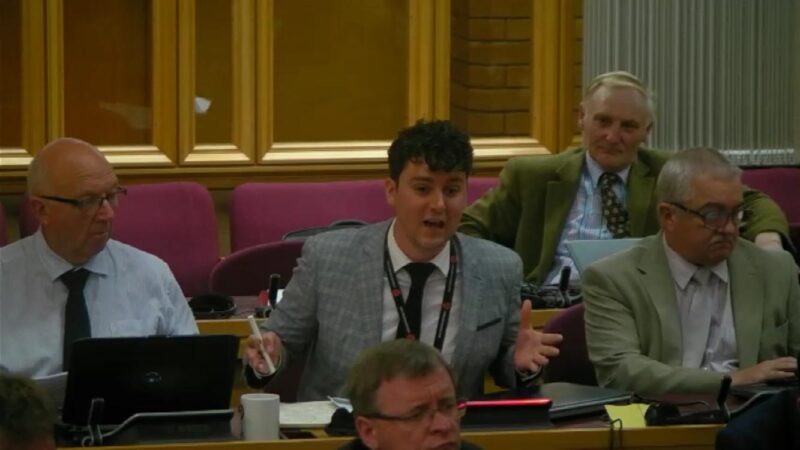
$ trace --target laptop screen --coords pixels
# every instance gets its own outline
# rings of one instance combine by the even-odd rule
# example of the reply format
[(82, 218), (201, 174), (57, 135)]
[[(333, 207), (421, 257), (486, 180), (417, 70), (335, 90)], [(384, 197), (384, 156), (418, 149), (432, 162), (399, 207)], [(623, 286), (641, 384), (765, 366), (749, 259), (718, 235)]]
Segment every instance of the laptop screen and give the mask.
[(579, 273), (583, 273), (589, 265), (601, 259), (619, 252), (628, 248), (640, 241), (640, 238), (627, 238), (625, 239), (576, 240), (566, 242), (568, 251)]
[(73, 344), (71, 364), (68, 376), (62, 419), (65, 424), (86, 425), (92, 399), (101, 398), (105, 401), (99, 424), (119, 424), (135, 413), (193, 411), (229, 408), (239, 344), (239, 339), (231, 335), (197, 335), (193, 336), (166, 336), (82, 339)]

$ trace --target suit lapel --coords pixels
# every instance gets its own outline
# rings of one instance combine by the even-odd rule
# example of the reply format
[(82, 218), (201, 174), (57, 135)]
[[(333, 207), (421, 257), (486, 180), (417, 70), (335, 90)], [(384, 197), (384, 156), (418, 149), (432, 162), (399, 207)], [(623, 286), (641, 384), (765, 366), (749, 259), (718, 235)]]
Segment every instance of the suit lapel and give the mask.
[(384, 272), (383, 263), (386, 234), (392, 220), (383, 223), (383, 226), (371, 226), (363, 228), (368, 231), (359, 250), (363, 257), (357, 259), (365, 262), (359, 271), (355, 288), (355, 294), (352, 299), (353, 303), (357, 302), (361, 305), (353, 305), (352, 310), (364, 315), (364, 320), (360, 325), (365, 345), (374, 345), (382, 341)]
[[(681, 329), (673, 281), (662, 242), (662, 232), (648, 239), (647, 248), (642, 257), (638, 267), (643, 279), (643, 285), (649, 296), (656, 311), (660, 323), (661, 337), (660, 347), (661, 351), (661, 361), (667, 364), (678, 366), (682, 365), (682, 358)], [(655, 324), (643, 324), (647, 326), (655, 326)]]
[(762, 302), (764, 287), (756, 269), (748, 259), (745, 251), (739, 242), (728, 261), (731, 284), (730, 288), (739, 363), (740, 367), (746, 367), (754, 365), (758, 362), (758, 351), (760, 347), (761, 327), (763, 315)]
[(638, 159), (632, 164), (628, 179), (627, 196), (627, 204), (630, 220), (630, 228), (631, 236), (644, 236), (646, 223), (652, 213), (651, 202), (653, 201), (651, 193), (654, 191), (655, 175), (651, 173), (650, 167), (643, 163)]
[(462, 240), (458, 240), (459, 261), (463, 266), (461, 275), (463, 279), (462, 290), (462, 303), (458, 335), (456, 339), (456, 346), (451, 364), (456, 374), (461, 374), (472, 349), (476, 331), (480, 319), (481, 301), (487, 297), (485, 281), (481, 276), (480, 261), (474, 255), (470, 255), (470, 249), (468, 244), (465, 250)]
[[(557, 179), (547, 183), (544, 213), (545, 217), (542, 246), (541, 261), (552, 261), (569, 213), (575, 198), (579, 185), (581, 170), (583, 165), (585, 152), (581, 151), (576, 153), (565, 161), (563, 165), (556, 171)], [(538, 275), (541, 280), (546, 276), (546, 272)]]

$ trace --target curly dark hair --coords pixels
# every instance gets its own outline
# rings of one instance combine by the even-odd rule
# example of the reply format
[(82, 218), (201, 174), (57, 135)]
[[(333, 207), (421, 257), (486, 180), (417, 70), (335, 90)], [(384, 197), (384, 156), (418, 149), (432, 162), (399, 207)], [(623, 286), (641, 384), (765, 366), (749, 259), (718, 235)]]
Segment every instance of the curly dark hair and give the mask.
[(420, 120), (414, 125), (400, 131), (388, 150), (390, 176), (396, 183), (407, 162), (426, 162), (432, 172), (448, 172), (463, 171), (468, 177), (471, 173), (472, 167), (473, 150), (468, 136), (448, 121), (427, 121)]

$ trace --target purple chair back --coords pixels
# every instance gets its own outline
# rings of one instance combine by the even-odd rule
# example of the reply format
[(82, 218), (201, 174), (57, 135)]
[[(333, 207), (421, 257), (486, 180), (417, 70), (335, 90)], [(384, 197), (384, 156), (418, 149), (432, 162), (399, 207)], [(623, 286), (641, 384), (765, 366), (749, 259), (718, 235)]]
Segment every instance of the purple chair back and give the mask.
[[(206, 188), (196, 183), (186, 182), (168, 182), (129, 186), (127, 197), (122, 200), (116, 211), (112, 234), (113, 238), (160, 257), (169, 265), (185, 295), (189, 297), (208, 292), (209, 274), (219, 259), (218, 233), (215, 213), (211, 196)], [(31, 234), (38, 229), (38, 223), (28, 198), (26, 197), (21, 208), (20, 229), (23, 236)]]
[(1, 203), (0, 206), (0, 248), (8, 243), (7, 229), (6, 224), (4, 210)]
[(584, 319), (584, 304), (579, 304), (568, 307), (549, 320), (544, 327), (544, 333), (558, 333), (563, 335), (563, 340), (559, 347), (560, 351), (559, 356), (550, 359), (550, 363), (545, 368), (545, 382), (570, 382), (579, 384), (596, 386), (597, 382), (593, 366), (589, 360), (585, 336)]
[(800, 223), (800, 198), (798, 198), (797, 193), (800, 188), (800, 168), (766, 168), (762, 169), (750, 169), (743, 171), (742, 179), (745, 184), (768, 195), (782, 208), (790, 223)]
[[(371, 223), (383, 221), (394, 216), (394, 210), (386, 203), (384, 179), (318, 183), (305, 182), (295, 183), (245, 183), (235, 188), (231, 196), (230, 209), (231, 252), (236, 251), (259, 244), (278, 241), (287, 233), (305, 228), (326, 226), (338, 220), (356, 219)], [(469, 180), (468, 202), (472, 203), (497, 183), (497, 177), (476, 177)]]
[(471, 177), (468, 181), (468, 204), (472, 204), (486, 193), (486, 192), (497, 185), (497, 177)]
[(800, 251), (800, 198), (796, 195), (800, 187), (800, 168), (781, 168), (748, 169), (743, 172), (742, 179), (745, 184), (770, 196), (781, 208), (785, 214), (789, 223), (791, 238), (796, 248)]
[(383, 180), (361, 180), (320, 183), (245, 183), (235, 188), (231, 196), (230, 210), (231, 250), (233, 252), (259, 244), (278, 241), (288, 232), (311, 227), (325, 226), (339, 220), (356, 219), (371, 223), (379, 222), (393, 216), (394, 210), (386, 203)]
[(289, 240), (256, 245), (237, 251), (222, 259), (213, 269), (210, 276), (210, 288), (212, 292), (235, 296), (256, 295), (261, 291), (268, 288), (270, 275), (276, 273), (281, 276), (282, 286), (286, 285), (291, 278), (293, 270), (302, 251), (303, 241), (299, 240)]

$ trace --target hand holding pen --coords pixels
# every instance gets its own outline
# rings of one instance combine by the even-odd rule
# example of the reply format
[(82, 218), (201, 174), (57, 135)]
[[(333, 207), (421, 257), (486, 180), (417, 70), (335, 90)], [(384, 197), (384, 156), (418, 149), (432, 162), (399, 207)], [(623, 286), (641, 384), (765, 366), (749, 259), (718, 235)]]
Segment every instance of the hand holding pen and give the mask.
[[(249, 336), (245, 352), (248, 364), (259, 374), (263, 376), (269, 376), (277, 371), (272, 359), (278, 359), (280, 354), (282, 345), (279, 337), (273, 332), (269, 331), (262, 333), (257, 324), (252, 314), (248, 319), (251, 330), (251, 336)], [(274, 358), (270, 355), (276, 355)]]

